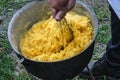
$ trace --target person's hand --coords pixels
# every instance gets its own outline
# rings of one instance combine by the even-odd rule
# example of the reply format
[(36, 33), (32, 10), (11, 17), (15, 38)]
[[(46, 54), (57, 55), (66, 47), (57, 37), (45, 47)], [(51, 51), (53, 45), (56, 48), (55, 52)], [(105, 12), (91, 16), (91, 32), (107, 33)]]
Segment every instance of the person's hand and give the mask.
[(50, 5), (53, 17), (58, 21), (60, 21), (63, 17), (64, 19), (64, 17), (68, 11), (70, 11), (74, 6), (76, 2), (76, 0), (48, 0), (48, 1)]

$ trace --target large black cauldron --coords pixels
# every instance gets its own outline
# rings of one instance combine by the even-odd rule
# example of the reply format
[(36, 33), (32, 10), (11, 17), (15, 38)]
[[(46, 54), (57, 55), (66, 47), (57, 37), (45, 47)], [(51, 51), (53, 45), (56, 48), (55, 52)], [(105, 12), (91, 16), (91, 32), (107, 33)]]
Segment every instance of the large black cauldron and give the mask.
[(9, 41), (12, 47), (18, 56), (19, 58), (22, 62), (21, 62), (27, 70), (29, 72), (36, 76), (45, 80), (63, 80), (68, 78), (72, 78), (79, 74), (82, 70), (86, 67), (90, 60), (93, 52), (94, 47), (94, 43), (97, 32), (98, 26), (97, 20), (93, 11), (89, 6), (78, 0), (73, 10), (74, 11), (79, 14), (88, 16), (91, 20), (92, 26), (93, 24), (94, 31), (94, 35), (93, 39), (89, 45), (79, 54), (69, 59), (64, 60), (60, 61), (52, 62), (40, 62), (34, 61), (24, 58), (21, 54), (19, 50), (19, 42), (20, 36), (30, 28), (33, 24), (39, 20), (42, 20), (44, 18), (49, 18), (46, 16), (51, 16), (45, 13), (51, 10), (50, 9), (46, 2), (44, 0), (42, 1), (34, 1), (30, 3), (29, 3), (17, 12), (13, 17), (9, 25), (8, 30), (8, 35)]

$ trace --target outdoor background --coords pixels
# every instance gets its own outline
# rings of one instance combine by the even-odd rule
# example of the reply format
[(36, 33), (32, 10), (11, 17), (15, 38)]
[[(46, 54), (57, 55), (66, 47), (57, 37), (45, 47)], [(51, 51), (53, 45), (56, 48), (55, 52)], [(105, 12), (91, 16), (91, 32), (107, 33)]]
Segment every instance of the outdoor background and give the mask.
[[(34, 80), (39, 80), (35, 78), (31, 75), (29, 78), (24, 68), (18, 61), (18, 60), (15, 55), (12, 51), (13, 51), (8, 41), (7, 34), (8, 25), (14, 13), (19, 9), (29, 2), (31, 1), (29, 0), (0, 0), (0, 80), (29, 80), (30, 78), (30, 77)], [(99, 28), (98, 33), (96, 39), (95, 47), (91, 61), (95, 61), (99, 59), (102, 56), (105, 51), (106, 46), (111, 36), (110, 35), (110, 17), (109, 6), (107, 2), (107, 0), (81, 0), (83, 1), (90, 5), (94, 10), (98, 19), (99, 23)], [(76, 76), (73, 80), (87, 80), (89, 79), (85, 79), (78, 77), (80, 76)], [(104, 76), (99, 79), (96, 80), (107, 80), (107, 78), (108, 77)]]

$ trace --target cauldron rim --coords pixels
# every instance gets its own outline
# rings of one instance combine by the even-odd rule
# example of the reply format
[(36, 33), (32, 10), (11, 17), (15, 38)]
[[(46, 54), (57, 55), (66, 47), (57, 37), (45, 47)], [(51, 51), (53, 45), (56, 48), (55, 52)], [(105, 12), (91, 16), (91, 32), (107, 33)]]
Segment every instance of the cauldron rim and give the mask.
[[(83, 54), (83, 53), (95, 40), (96, 34), (97, 36), (98, 26), (98, 21), (94, 12), (92, 8), (90, 8), (92, 7), (87, 4), (81, 1), (79, 1), (77, 0), (77, 4), (82, 4), (82, 8), (83, 6), (85, 10), (86, 9), (90, 15), (94, 16), (95, 22), (96, 20), (95, 26), (96, 24), (96, 32), (94, 32), (94, 36), (90, 43), (89, 42), (89, 46), (88, 44), (87, 47), (80, 52), (73, 56), (69, 58), (61, 60), (53, 61), (37, 61), (29, 59), (25, 57), (17, 50), (13, 44), (11, 37), (10, 37), (12, 29), (12, 25), (16, 19), (19, 14), (19, 12), (23, 11), (28, 7), (36, 1), (32, 2), (29, 3), (19, 10), (18, 10), (16, 14), (14, 14), (12, 19), (9, 24), (8, 31), (8, 39), (10, 43), (11, 46), (16, 53), (18, 55), (23, 59), (24, 59), (35, 62), (40, 63), (58, 63), (66, 61), (75, 57), (79, 55)], [(45, 0), (41, 0), (43, 1)]]

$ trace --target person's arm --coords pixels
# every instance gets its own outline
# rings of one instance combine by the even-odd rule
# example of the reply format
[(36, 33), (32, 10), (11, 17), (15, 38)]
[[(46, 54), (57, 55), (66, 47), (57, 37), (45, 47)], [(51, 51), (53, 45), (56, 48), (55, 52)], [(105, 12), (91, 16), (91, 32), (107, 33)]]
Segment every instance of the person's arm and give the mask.
[(68, 11), (70, 11), (74, 6), (76, 2), (76, 0), (48, 0), (48, 2), (50, 5), (53, 17), (58, 21), (60, 21), (63, 17), (64, 19), (64, 17)]

